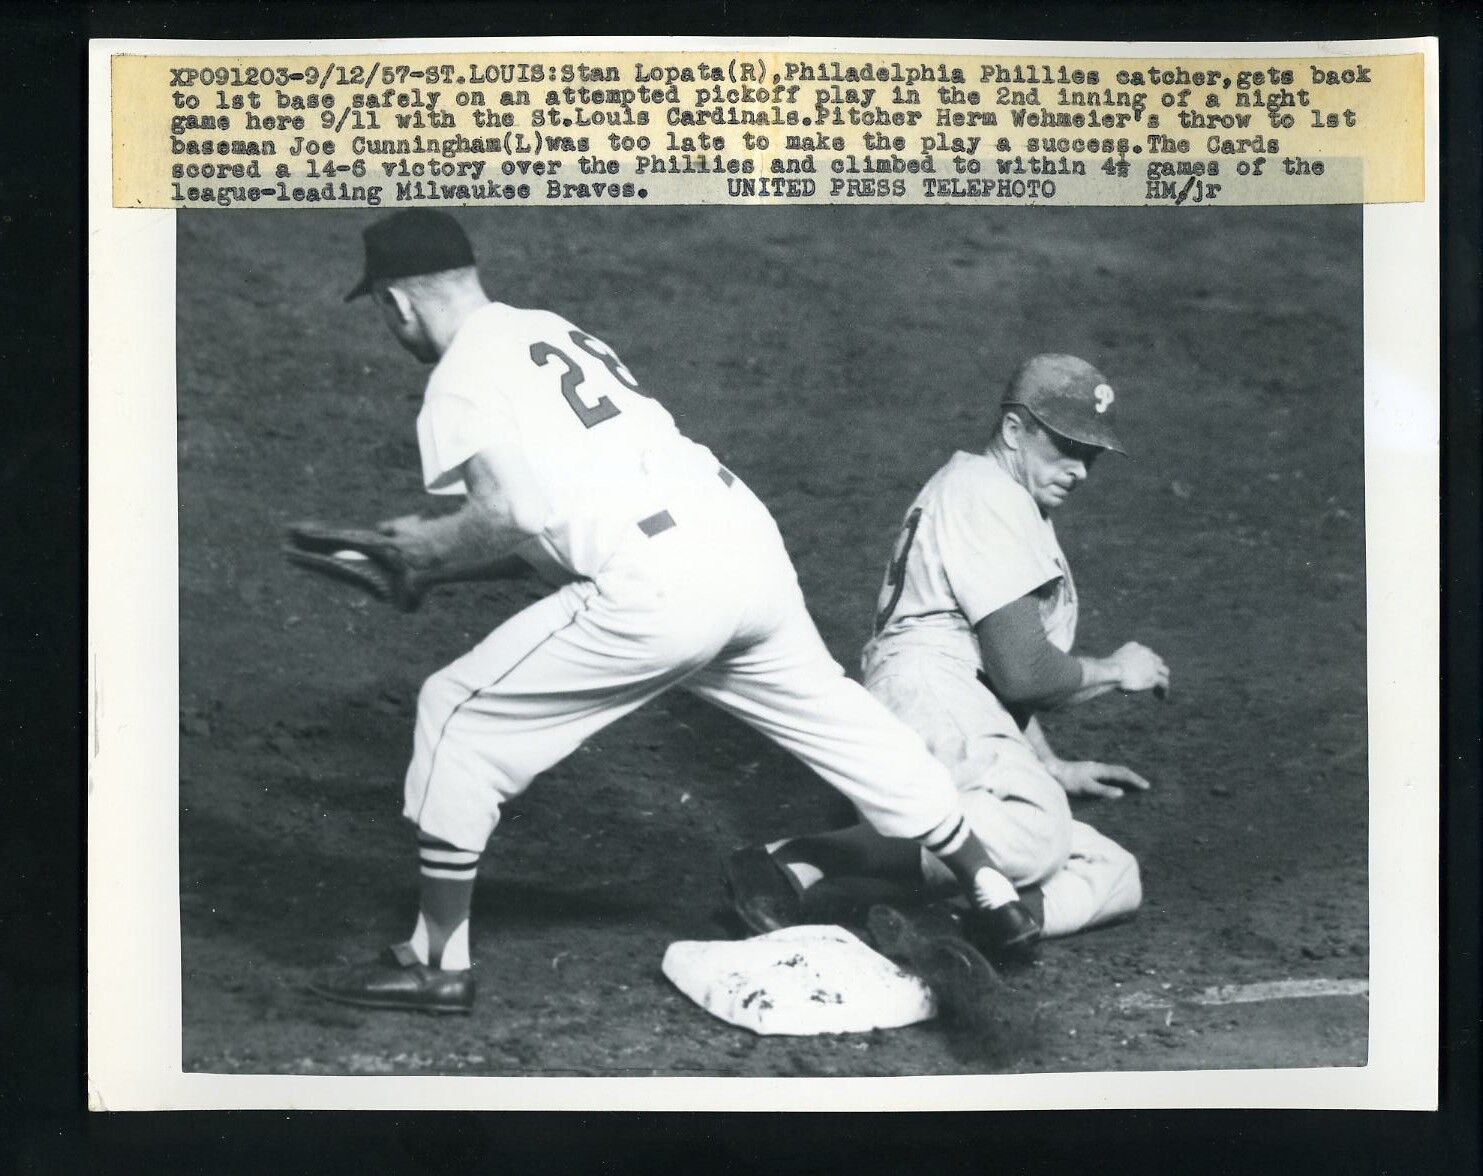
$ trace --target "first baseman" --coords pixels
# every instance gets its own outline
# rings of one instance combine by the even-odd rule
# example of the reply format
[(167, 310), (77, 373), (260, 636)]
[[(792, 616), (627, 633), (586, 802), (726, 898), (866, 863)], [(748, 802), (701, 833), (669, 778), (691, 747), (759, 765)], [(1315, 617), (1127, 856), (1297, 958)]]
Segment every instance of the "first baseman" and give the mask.
[(371, 293), (395, 339), (432, 370), (416, 427), (427, 490), (464, 499), (453, 515), (395, 520), (382, 529), (427, 583), (534, 572), (554, 587), (551, 594), (504, 622), (468, 653), (427, 679), (420, 692), (403, 812), (417, 830), (421, 869), (420, 908), (411, 937), (382, 960), (322, 978), (312, 988), (323, 997), (373, 1007), (462, 1012), (473, 1004), (468, 918), (476, 869), (506, 801), (608, 724), (675, 685), (707, 699), (768, 735), (847, 796), (876, 831), (929, 849), (970, 898), (974, 926), (987, 943), (1014, 943), (1034, 934), (1034, 921), (972, 832), (950, 773), (915, 734), (832, 661), (809, 616), (789, 557), (767, 508), (709, 450), (681, 435), (667, 410), (647, 396), (611, 347), (556, 314), (491, 301), (480, 282), (469, 241), (456, 221), (441, 212), (406, 209), (365, 230), (366, 273), (347, 298)]
[[(862, 656), (868, 690), (923, 737), (931, 751), (950, 771), (972, 825), (997, 868), (1020, 889), (1047, 937), (1065, 935), (1135, 911), (1142, 900), (1138, 863), (1128, 851), (1072, 816), (1067, 796), (1118, 796), (1124, 788), (1147, 789), (1148, 781), (1124, 766), (1062, 760), (1051, 750), (1035, 713), (1080, 704), (1109, 690), (1167, 692), (1170, 672), (1163, 659), (1142, 644), (1127, 643), (1105, 658), (1072, 654), (1078, 616), (1078, 593), (1050, 517), (1086, 480), (1097, 457), (1106, 450), (1124, 452), (1115, 428), (1117, 394), (1105, 378), (1086, 361), (1067, 355), (1038, 355), (1022, 365), (1003, 394), (996, 427), (985, 452), (958, 452), (930, 479), (906, 513), (877, 602), (874, 633)], [(825, 877), (891, 880), (915, 886), (942, 881), (940, 867), (909, 844), (889, 841), (867, 826), (742, 851), (731, 859), (739, 914), (759, 930), (799, 918), (830, 886), (807, 899), (802, 896)]]

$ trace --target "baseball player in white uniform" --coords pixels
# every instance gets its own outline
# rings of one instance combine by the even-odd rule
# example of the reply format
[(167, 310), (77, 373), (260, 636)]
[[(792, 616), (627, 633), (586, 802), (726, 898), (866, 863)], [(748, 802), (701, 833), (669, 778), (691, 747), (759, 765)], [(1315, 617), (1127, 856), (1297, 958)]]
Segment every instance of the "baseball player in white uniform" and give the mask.
[(417, 424), (424, 480), (431, 493), (463, 496), (461, 509), (437, 519), (403, 518), (382, 526), (430, 583), (535, 572), (554, 592), (501, 624), (470, 652), (428, 678), (420, 692), (403, 815), (417, 828), (421, 867), (420, 909), (412, 935), (381, 960), (320, 978), (311, 987), (322, 996), (358, 1005), (440, 1012), (467, 1012), (474, 998), (468, 918), (476, 866), (506, 802), (594, 733), (672, 686), (681, 686), (760, 729), (845, 794), (879, 834), (921, 845), (959, 882), (987, 940), (1014, 940), (1034, 922), (967, 825), (960, 793), (921, 740), (833, 662), (811, 621), (783, 541), (765, 506), (704, 447), (681, 436), (668, 412), (645, 394), (611, 347), (553, 313), (491, 302), (480, 282), (469, 241), (456, 221), (441, 212), (406, 209), (365, 230), (366, 274), (347, 298), (372, 293), (396, 340), (433, 368)]
[[(906, 514), (877, 602), (875, 633), (862, 654), (865, 683), (870, 692), (919, 733), (952, 774), (973, 829), (987, 847), (993, 864), (1021, 890), (1045, 937), (1067, 935), (1135, 911), (1142, 900), (1138, 865), (1131, 853), (1072, 816), (1067, 796), (1119, 796), (1124, 788), (1147, 789), (1148, 782), (1125, 766), (1062, 760), (1051, 749), (1034, 713), (1081, 703), (1112, 689), (1166, 693), (1170, 671), (1158, 654), (1134, 642), (1103, 658), (1072, 655), (1078, 616), (1078, 591), (1049, 517), (1084, 480), (1102, 450), (1124, 451), (1114, 429), (1116, 392), (1091, 364), (1067, 355), (1040, 355), (1024, 364), (1007, 387), (995, 433), (985, 453), (958, 452), (929, 480)], [(943, 880), (939, 866), (906, 843), (892, 843), (867, 826), (740, 851), (732, 860), (751, 862), (736, 898), (739, 914), (756, 927), (815, 917), (827, 890), (823, 879), (866, 878), (930, 890)], [(770, 875), (754, 864), (763, 851), (774, 868)]]

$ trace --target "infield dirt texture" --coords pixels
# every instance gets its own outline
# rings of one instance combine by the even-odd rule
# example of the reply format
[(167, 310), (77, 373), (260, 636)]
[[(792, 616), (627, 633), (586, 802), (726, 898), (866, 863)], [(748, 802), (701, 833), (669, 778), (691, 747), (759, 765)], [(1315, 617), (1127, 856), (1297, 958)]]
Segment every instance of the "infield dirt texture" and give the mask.
[(399, 801), (419, 682), (539, 593), (534, 585), (441, 588), (411, 617), (289, 568), (277, 552), (285, 524), (305, 516), (357, 525), (445, 505), (422, 493), (414, 425), (426, 371), (396, 346), (369, 302), (341, 302), (361, 271), (360, 230), (376, 213), (181, 213), (178, 238), (181, 739), (180, 844), (185, 1069), (211, 1071), (337, 1073), (852, 1075), (1364, 1064), (1367, 1009), (1363, 995), (1206, 1006), (1188, 1001), (1210, 986), (1368, 976), (1361, 220), (1359, 209), (1073, 210), (940, 208), (462, 210), (493, 297), (557, 311), (612, 345), (648, 391), (756, 490), (778, 519), (824, 639), (853, 674), (899, 519), (922, 483), (954, 450), (983, 448), (1006, 376), (1029, 353), (1064, 350), (1093, 360), (1116, 386), (1129, 461), (1109, 455), (1055, 519), (1082, 596), (1079, 647), (1098, 654), (1134, 638), (1161, 652), (1174, 669), (1171, 701), (1110, 696), (1046, 722), (1063, 756), (1124, 761), (1154, 782), (1149, 795), (1077, 805), (1078, 814), (1138, 854), (1146, 903), (1134, 922), (1045, 946), (1039, 965), (1010, 977), (997, 1033), (974, 1045), (935, 1026), (841, 1038), (761, 1039), (712, 1019), (669, 986), (658, 965), (674, 939), (731, 937), (718, 877), (721, 857), (738, 845), (845, 822), (835, 794), (758, 735), (678, 691), (606, 730), (513, 803), (484, 860), (472, 938), (482, 995), (471, 1018), (436, 1019), (324, 1005), (301, 991), (311, 972), (406, 937), (415, 913), (415, 860)]

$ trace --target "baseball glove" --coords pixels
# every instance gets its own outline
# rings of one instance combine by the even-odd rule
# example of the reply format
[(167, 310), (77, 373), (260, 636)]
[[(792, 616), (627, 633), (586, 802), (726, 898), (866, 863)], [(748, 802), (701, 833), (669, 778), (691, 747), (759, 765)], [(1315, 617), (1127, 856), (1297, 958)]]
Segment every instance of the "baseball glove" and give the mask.
[(284, 553), (289, 562), (305, 569), (358, 587), (376, 599), (389, 603), (405, 613), (415, 611), (421, 604), (423, 591), (414, 572), (392, 539), (375, 531), (360, 528), (340, 527), (306, 521), (289, 526)]

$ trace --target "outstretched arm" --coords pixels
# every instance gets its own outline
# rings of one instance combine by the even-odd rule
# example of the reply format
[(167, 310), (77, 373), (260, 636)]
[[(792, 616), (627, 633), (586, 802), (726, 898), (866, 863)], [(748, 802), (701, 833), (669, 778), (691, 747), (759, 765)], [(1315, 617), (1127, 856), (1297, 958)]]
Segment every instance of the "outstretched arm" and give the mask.
[(1033, 595), (1026, 595), (983, 617), (976, 627), (985, 673), (991, 688), (1007, 705), (1034, 710), (1050, 709), (1079, 704), (1114, 688), (1132, 692), (1168, 688), (1169, 670), (1161, 658), (1146, 646), (1129, 642), (1106, 658), (1079, 657), (1065, 653), (1049, 642), (1040, 623), (1038, 603)]
[(1039, 760), (1047, 767), (1062, 762), (1049, 744), (1038, 718), (1031, 716), (1023, 732)]
[[(532, 566), (516, 554), (496, 554), (488, 556), (472, 553), (465, 557), (445, 558), (437, 564), (411, 568), (412, 581), (420, 591), (440, 584), (524, 578), (533, 572)], [(404, 516), (378, 524), (379, 532), (397, 541), (399, 546), (411, 535), (413, 543), (423, 543), (422, 533), (428, 525), (441, 523), (444, 519), (455, 520), (460, 512), (432, 520), (416, 515)], [(461, 550), (466, 546), (465, 541), (459, 541)], [(468, 524), (450, 524), (457, 527)]]
[(549, 505), (524, 454), (514, 445), (490, 448), (473, 455), (461, 470), (468, 493), (463, 506), (455, 513), (433, 518), (406, 516), (380, 524), (380, 530), (394, 540), (423, 585), (523, 575), (531, 569), (512, 552), (516, 546), (541, 532), (549, 515)]

